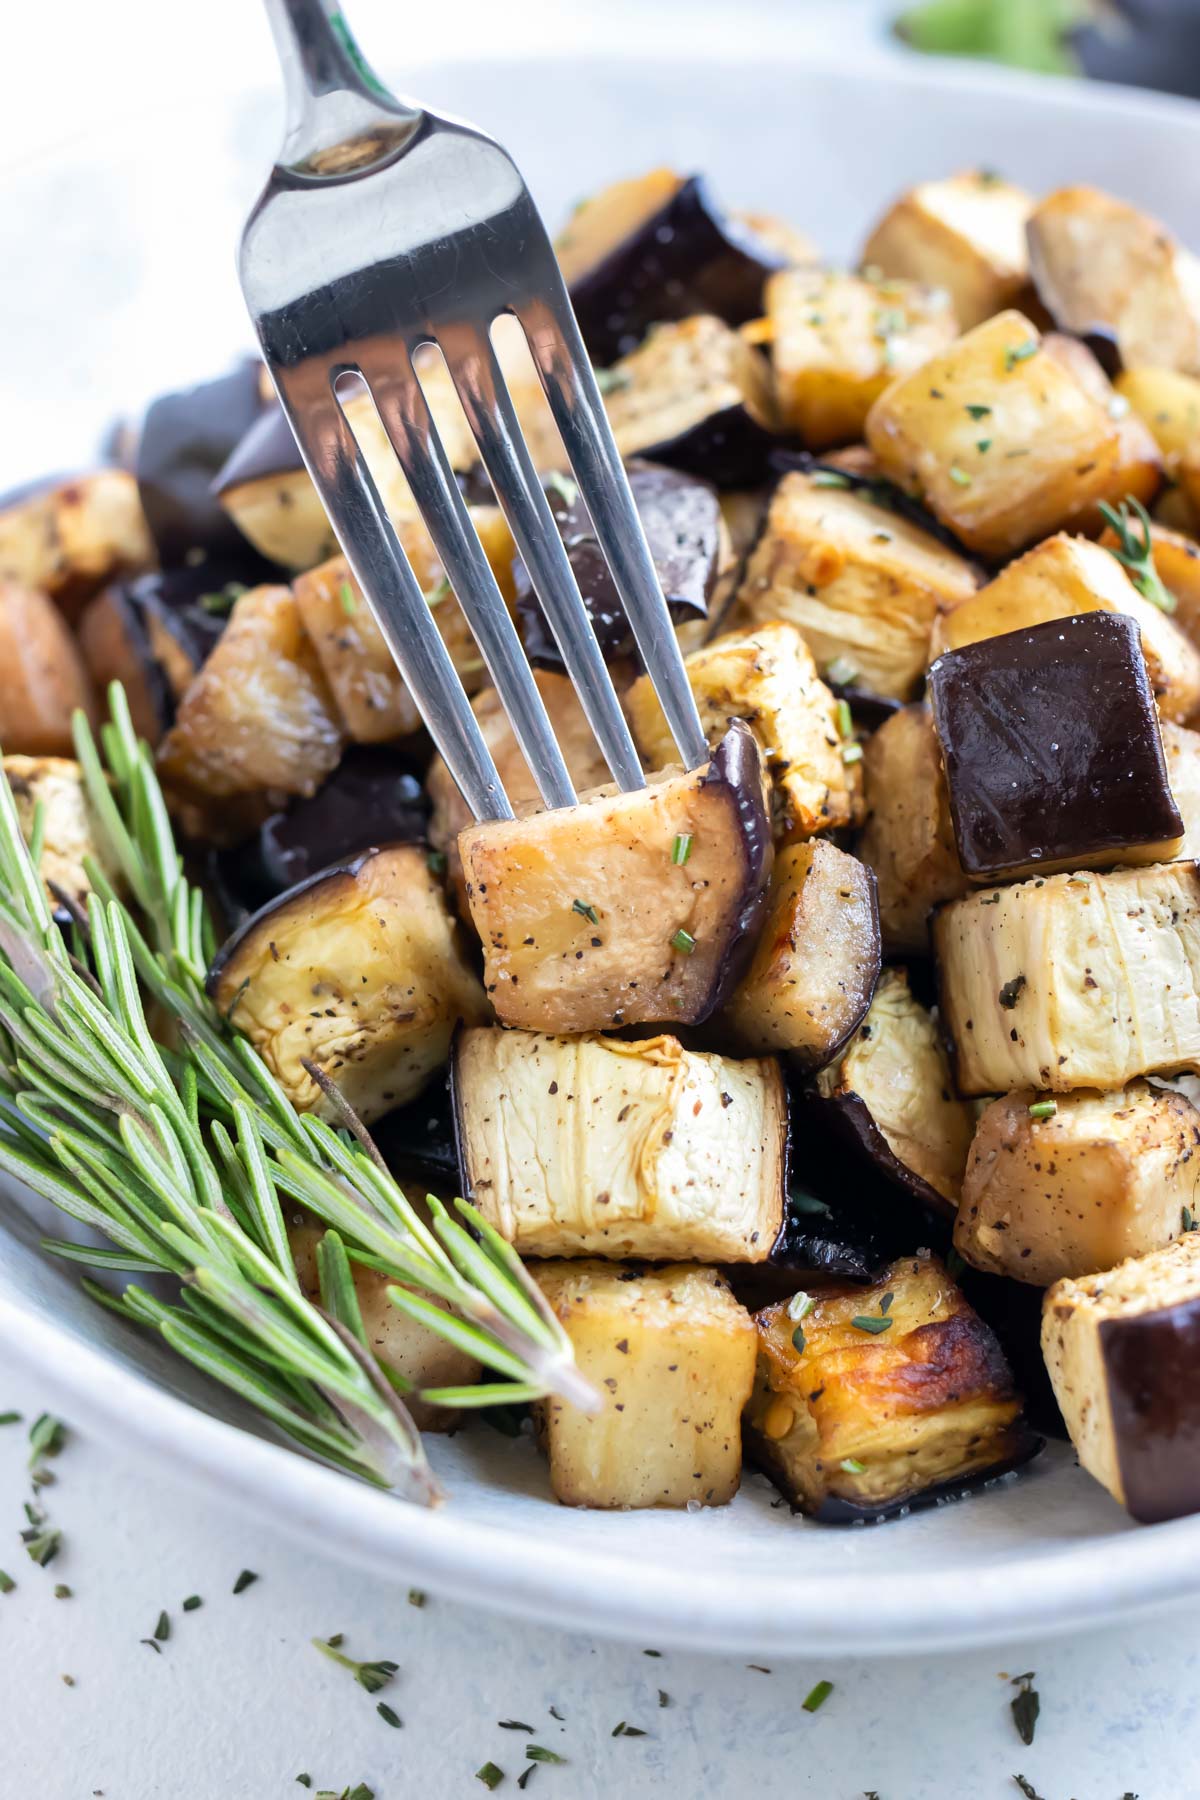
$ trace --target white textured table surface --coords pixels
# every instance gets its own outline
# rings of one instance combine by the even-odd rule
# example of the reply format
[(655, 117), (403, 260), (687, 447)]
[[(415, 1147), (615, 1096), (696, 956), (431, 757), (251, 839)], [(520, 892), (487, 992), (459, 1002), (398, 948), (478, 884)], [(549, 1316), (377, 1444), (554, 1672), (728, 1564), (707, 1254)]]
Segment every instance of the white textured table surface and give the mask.
[[(882, 1800), (1003, 1800), (1019, 1771), (1046, 1800), (1194, 1800), (1200, 1795), (1199, 1628), (1186, 1615), (1043, 1646), (898, 1662), (861, 1661), (775, 1663), (768, 1675), (737, 1662), (614, 1646), (506, 1621), (433, 1597), (418, 1611), (401, 1589), (298, 1550), (93, 1438), (79, 1417), (44, 1498), (65, 1535), (62, 1554), (48, 1570), (33, 1566), (18, 1540), (27, 1488), (25, 1426), (0, 1429), (0, 1562), (18, 1586), (0, 1599), (0, 1800), (263, 1800), (302, 1793), (295, 1776), (311, 1772), (314, 1790), (367, 1784), (379, 1800), (483, 1794), (473, 1772), (490, 1759), (507, 1772), (502, 1795), (514, 1792), (530, 1740), (565, 1756), (567, 1767), (538, 1767), (529, 1786), (548, 1800), (621, 1800), (660, 1788), (696, 1800), (766, 1793), (852, 1800), (874, 1790)], [(266, 35), (246, 0), (217, 0), (186, 10), (142, 0), (112, 0), (105, 6), (15, 7), (5, 26), (8, 69), (54, 69), (54, 106), (37, 81), (9, 82), (0, 116), (0, 168), (64, 135), (124, 115), (166, 68), (181, 104), (272, 76)], [(572, 10), (579, 43), (603, 48), (614, 31), (636, 29), (649, 51), (668, 45), (686, 17), (689, 39), (720, 28), (723, 8), (614, 1)], [(534, 3), (504, 8), (463, 0), (452, 9), (457, 48), (508, 50), (563, 30), (563, 8)], [(844, 36), (848, 56), (879, 0), (776, 6), (754, 0), (736, 9), (739, 30), (786, 10), (789, 30)], [(349, 1674), (318, 1656), (309, 1639), (339, 1631), (356, 1657), (395, 1659), (401, 1670), (386, 1695), (404, 1724), (391, 1730)], [(1042, 1709), (1034, 1746), (1022, 1745), (1010, 1720), (1008, 1675), (1034, 1668)], [(37, 1376), (0, 1370), (0, 1407), (34, 1416), (55, 1397)], [(353, 11), (369, 47), (394, 37), (396, 12), (381, 0), (358, 0)], [(416, 58), (447, 42), (445, 19), (431, 13), (404, 28)], [(817, 1679), (836, 1683), (825, 1708), (810, 1717), (799, 1704)], [(157, 1654), (143, 1643), (166, 1608), (172, 1632)], [(236, 1598), (231, 1588), (241, 1568), (257, 1570), (260, 1580)], [(611, 1735), (622, 1719), (646, 1731), (645, 1739)], [(529, 1723), (530, 1734), (497, 1726), (506, 1717)], [(201, 1609), (181, 1612), (187, 1594), (202, 1595)]]

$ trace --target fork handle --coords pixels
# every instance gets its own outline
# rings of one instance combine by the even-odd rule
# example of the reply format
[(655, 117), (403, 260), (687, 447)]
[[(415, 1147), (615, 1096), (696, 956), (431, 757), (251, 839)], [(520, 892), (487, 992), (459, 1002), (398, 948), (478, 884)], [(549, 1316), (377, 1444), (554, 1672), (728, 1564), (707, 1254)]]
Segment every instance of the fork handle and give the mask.
[(384, 110), (392, 122), (416, 124), (422, 114), (398, 100), (376, 76), (360, 50), (336, 0), (264, 0), (285, 85), (285, 131), (281, 163), (304, 163), (317, 151), (339, 141)]

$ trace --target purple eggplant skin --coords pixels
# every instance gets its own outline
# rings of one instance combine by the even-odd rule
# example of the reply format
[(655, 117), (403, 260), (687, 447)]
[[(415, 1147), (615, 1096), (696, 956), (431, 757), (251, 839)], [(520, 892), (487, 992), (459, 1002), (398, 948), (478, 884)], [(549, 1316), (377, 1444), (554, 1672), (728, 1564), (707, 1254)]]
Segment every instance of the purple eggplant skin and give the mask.
[(234, 488), (270, 476), (302, 469), (303, 461), (293, 433), (280, 406), (271, 404), (250, 422), (213, 475), (210, 486), (212, 495), (216, 498)]
[(1069, 1435), (1050, 1380), (1040, 1342), (1044, 1290), (1010, 1278), (976, 1270), (967, 1265), (959, 1270), (955, 1278), (967, 1302), (995, 1335), (1010, 1366), (1016, 1386), (1024, 1398), (1024, 1416), (1032, 1429), (1047, 1437), (1066, 1442)]
[(1081, 335), (1081, 340), (1099, 364), (1109, 382), (1114, 381), (1123, 371), (1123, 362), (1116, 333), (1107, 326), (1097, 325)]
[(1125, 849), (1174, 841), (1183, 834), (1183, 821), (1171, 794), (1157, 714), (1135, 621), (1122, 614), (1095, 612), (1052, 621), (945, 652), (929, 669), (930, 699), (949, 787), (951, 812), (960, 859), (970, 876), (996, 878), (1058, 867), (1076, 868)]
[(1191, 1299), (1145, 1313), (1105, 1320), (1099, 1325), (1100, 1349), (1106, 1379), (1120, 1476), (1127, 1510), (1140, 1523), (1158, 1523), (1200, 1511), (1200, 1401), (1194, 1377), (1200, 1350), (1200, 1301)]
[(393, 1110), (371, 1126), (371, 1135), (389, 1169), (401, 1179), (422, 1182), (441, 1194), (460, 1192), (458, 1139), (448, 1079), (434, 1082), (415, 1099)]
[(223, 979), (229, 967), (241, 953), (246, 943), (283, 908), (307, 892), (334, 878), (354, 879), (372, 856), (378, 853), (379, 845), (374, 844), (348, 860), (319, 869), (242, 917), (218, 948), (205, 976), (205, 990), (210, 999), (216, 999)]
[(779, 440), (738, 404), (710, 414), (672, 438), (641, 448), (642, 457), (710, 482), (719, 490), (753, 487), (764, 481)]
[[(717, 580), (722, 539), (720, 507), (715, 489), (707, 482), (637, 458), (627, 465), (629, 481), (673, 621), (707, 617), (709, 600)], [(604, 657), (607, 661), (636, 654), (636, 645), (617, 590), (577, 487), (553, 476), (544, 484), (547, 499)], [(565, 667), (522, 560), (515, 559), (513, 573), (518, 617), (527, 654), (536, 665), (560, 670)]]
[(164, 568), (181, 564), (198, 549), (213, 555), (234, 555), (245, 548), (243, 539), (212, 493), (213, 478), (263, 411), (257, 360), (247, 359), (228, 374), (188, 390), (165, 394), (151, 403), (142, 424), (135, 465), (140, 500)]
[(769, 810), (763, 794), (760, 752), (747, 723), (735, 719), (712, 755), (701, 785), (726, 787), (733, 800), (741, 839), (742, 898), (734, 924), (729, 932), (705, 1006), (689, 1023), (700, 1023), (722, 1007), (747, 969), (767, 912), (774, 847)]
[(376, 846), (424, 841), (429, 807), (420, 780), (404, 757), (386, 746), (353, 746), (315, 795), (269, 817), (251, 842), (215, 854), (212, 875), (224, 908), (231, 917), (242, 916), (270, 904), (305, 881)]
[(636, 347), (652, 324), (709, 312), (736, 326), (761, 313), (764, 280), (786, 264), (786, 257), (768, 247), (754, 232), (724, 214), (703, 177), (693, 176), (684, 181), (674, 195), (574, 285), (569, 296), (592, 360), (606, 366)]
[(900, 1161), (892, 1151), (865, 1101), (856, 1092), (825, 1097), (815, 1093), (810, 1094), (811, 1108), (824, 1110), (829, 1129), (855, 1154), (866, 1159), (888, 1180), (901, 1187), (930, 1212), (952, 1222), (957, 1209), (915, 1172)]
[(826, 673), (823, 677), (836, 698), (845, 700), (850, 707), (854, 721), (872, 732), (883, 725), (892, 714), (902, 709), (904, 702), (896, 698), (879, 696), (855, 685), (830, 682)]

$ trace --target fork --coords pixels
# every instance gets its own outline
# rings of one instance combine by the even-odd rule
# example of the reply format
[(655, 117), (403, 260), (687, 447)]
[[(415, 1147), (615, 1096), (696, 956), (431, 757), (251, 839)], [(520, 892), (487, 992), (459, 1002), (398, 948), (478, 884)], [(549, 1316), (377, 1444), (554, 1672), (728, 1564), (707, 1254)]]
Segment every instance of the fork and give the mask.
[(547, 808), (573, 805), (577, 797), (524, 651), (434, 425), (412, 358), (421, 345), (435, 344), (445, 359), (487, 473), (593, 732), (616, 783), (627, 792), (645, 786), (641, 764), (561, 539), (524, 441), (489, 331), (500, 314), (513, 313), (524, 333), (585, 506), (685, 767), (703, 764), (709, 752), (661, 586), (546, 229), (512, 160), (498, 144), (471, 126), (394, 97), (371, 71), (332, 0), (265, 0), (287, 89), (285, 131), (279, 158), (242, 234), (240, 281), (278, 397), (343, 552), (434, 742), (477, 819), (512, 819), (513, 811), (462, 685), (349, 423), (343, 403), (365, 384)]

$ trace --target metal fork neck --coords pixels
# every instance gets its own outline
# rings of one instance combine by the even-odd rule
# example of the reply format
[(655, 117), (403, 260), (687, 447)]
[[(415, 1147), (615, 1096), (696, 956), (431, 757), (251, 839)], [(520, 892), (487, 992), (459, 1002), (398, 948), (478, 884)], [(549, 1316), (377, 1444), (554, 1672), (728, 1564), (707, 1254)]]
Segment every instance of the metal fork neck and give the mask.
[(284, 139), (279, 160), (282, 167), (311, 166), (314, 158), (386, 117), (392, 126), (416, 125), (422, 114), (397, 99), (375, 75), (359, 48), (335, 0), (264, 0), (284, 77), (286, 113)]

